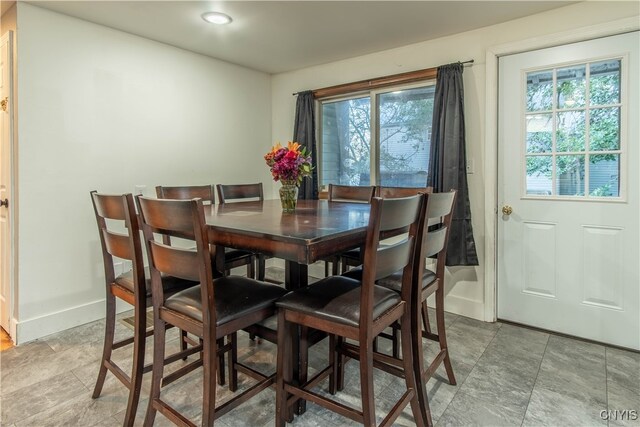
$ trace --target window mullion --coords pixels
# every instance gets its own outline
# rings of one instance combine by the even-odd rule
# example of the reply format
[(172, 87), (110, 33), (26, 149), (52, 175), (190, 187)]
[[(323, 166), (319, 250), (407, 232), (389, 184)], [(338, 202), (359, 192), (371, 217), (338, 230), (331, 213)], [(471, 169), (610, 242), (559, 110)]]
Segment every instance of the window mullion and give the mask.
[(370, 148), (370, 185), (380, 185), (380, 176), (379, 167), (380, 163), (379, 136), (379, 121), (378, 94), (372, 91), (370, 94)]

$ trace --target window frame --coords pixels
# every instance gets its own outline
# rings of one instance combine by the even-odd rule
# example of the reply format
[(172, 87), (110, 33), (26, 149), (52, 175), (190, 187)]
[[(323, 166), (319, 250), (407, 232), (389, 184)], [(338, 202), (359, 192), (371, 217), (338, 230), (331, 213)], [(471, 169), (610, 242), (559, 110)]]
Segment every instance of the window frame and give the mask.
[[(581, 59), (575, 61), (561, 62), (551, 65), (530, 68), (521, 70), (521, 133), (519, 142), (522, 154), (519, 160), (520, 164), (521, 200), (577, 201), (590, 202), (627, 203), (628, 173), (627, 167), (628, 159), (628, 129), (629, 75), (628, 71), (629, 63), (629, 53), (622, 53)], [(620, 60), (620, 103), (592, 106), (590, 102), (582, 109), (585, 113), (585, 152), (556, 152), (557, 124), (557, 112), (575, 111), (581, 108), (557, 108), (557, 75), (556, 70), (573, 66), (585, 64), (587, 70), (585, 88), (585, 97), (590, 100), (589, 64), (608, 60)], [(585, 194), (581, 196), (557, 195), (556, 164), (556, 157), (564, 155), (583, 155), (585, 159), (585, 177), (589, 177), (589, 162), (587, 158), (591, 155), (605, 154), (608, 153), (619, 155), (619, 192), (617, 197), (609, 196), (592, 196), (588, 191), (588, 185), (585, 184)], [(594, 109), (618, 107), (620, 116), (619, 139), (619, 150), (597, 151), (591, 150), (589, 127), (590, 112)], [(526, 124), (527, 115), (532, 113), (552, 113), (553, 127), (553, 144), (551, 153), (527, 153)], [(526, 108), (527, 76), (530, 72), (553, 71), (553, 104), (551, 109), (538, 112), (528, 112)], [(551, 178), (553, 195), (527, 194), (527, 167), (526, 162), (527, 156), (546, 156), (550, 156), (554, 165)]]
[(319, 191), (324, 191), (326, 186), (322, 184), (323, 180), (323, 137), (323, 110), (322, 106), (326, 103), (337, 102), (361, 98), (369, 97), (370, 107), (370, 181), (369, 186), (380, 185), (380, 159), (379, 140), (380, 130), (378, 117), (379, 115), (378, 97), (383, 94), (398, 91), (414, 89), (430, 86), (435, 88), (436, 82), (436, 78), (431, 78), (415, 82), (383, 87), (364, 91), (360, 91), (317, 99), (316, 100), (316, 139), (318, 142), (317, 152), (318, 160), (318, 179)]

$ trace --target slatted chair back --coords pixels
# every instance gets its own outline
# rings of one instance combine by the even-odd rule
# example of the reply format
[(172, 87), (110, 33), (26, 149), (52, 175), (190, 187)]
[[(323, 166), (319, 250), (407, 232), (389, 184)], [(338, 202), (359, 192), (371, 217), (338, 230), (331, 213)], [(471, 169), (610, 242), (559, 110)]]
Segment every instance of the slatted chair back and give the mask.
[(375, 187), (371, 186), (365, 187), (329, 184), (328, 193), (328, 202), (351, 202), (370, 203), (375, 194)]
[(432, 192), (432, 187), (398, 187), (380, 186), (376, 186), (376, 196), (384, 199), (389, 198), (396, 198), (409, 197), (421, 193), (427, 194)]
[[(411, 300), (411, 283), (414, 255), (416, 248), (415, 241), (420, 223), (423, 219), (425, 214), (424, 203), (426, 198), (422, 193), (414, 196), (404, 198), (384, 199), (377, 197), (373, 198), (371, 208), (364, 252), (363, 275), (361, 295), (360, 325), (371, 325), (373, 321), (372, 316), (374, 284), (379, 279), (401, 270), (403, 271), (402, 290), (402, 298), (409, 304)], [(406, 238), (392, 245), (379, 245), (381, 238), (397, 232), (408, 230)], [(371, 331), (367, 331), (363, 338), (370, 336)]]
[(140, 231), (132, 194), (114, 195), (100, 194), (92, 190), (91, 195), (101, 243), (107, 287), (111, 285), (115, 280), (114, 257), (131, 261), (133, 270), (134, 288), (134, 295), (138, 298), (145, 299), (146, 295), (142, 249), (139, 230)]
[(156, 193), (158, 199), (165, 199), (188, 200), (190, 199), (197, 198), (201, 198), (204, 204), (215, 204), (215, 193), (213, 185), (199, 185), (197, 186), (156, 186)]
[(456, 191), (452, 190), (448, 192), (438, 193), (433, 193), (428, 196), (428, 203), (425, 221), (420, 226), (419, 232), (423, 237), (421, 247), (416, 255), (419, 259), (415, 261), (422, 265), (417, 267), (421, 269), (415, 271), (423, 271), (425, 257), (436, 257), (436, 277), (443, 278), (446, 259), (447, 245), (450, 231), (454, 205), (456, 197)]
[(258, 201), (264, 200), (263, 189), (262, 183), (257, 183), (253, 184), (235, 184), (231, 185), (223, 184), (219, 184), (216, 186), (219, 203), (227, 203), (235, 201), (246, 201), (246, 199), (252, 199)]
[[(210, 247), (205, 222), (202, 199), (185, 200), (156, 199), (137, 196), (148, 255), (150, 268), (154, 309), (158, 310), (164, 302), (164, 298), (161, 279), (161, 274), (169, 275), (183, 279), (201, 283), (203, 308), (203, 324), (215, 325), (215, 306), (213, 301), (212, 270), (210, 259)], [(196, 248), (189, 249), (167, 245), (164, 241), (166, 236), (178, 236), (195, 241)], [(162, 243), (156, 240), (154, 234), (164, 237)]]

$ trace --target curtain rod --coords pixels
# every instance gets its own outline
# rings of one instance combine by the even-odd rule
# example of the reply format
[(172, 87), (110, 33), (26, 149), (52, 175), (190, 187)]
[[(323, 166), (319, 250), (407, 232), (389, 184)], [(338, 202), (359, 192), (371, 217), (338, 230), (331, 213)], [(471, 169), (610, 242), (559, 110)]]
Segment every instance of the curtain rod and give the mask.
[[(321, 98), (353, 92), (390, 86), (414, 82), (416, 81), (435, 78), (437, 74), (438, 67), (433, 67), (427, 69), (419, 70), (366, 80), (344, 84), (312, 90), (315, 98)], [(465, 65), (474, 63), (473, 59), (461, 62), (456, 62), (443, 65), (449, 65), (460, 64)], [(303, 91), (291, 94), (295, 96)]]

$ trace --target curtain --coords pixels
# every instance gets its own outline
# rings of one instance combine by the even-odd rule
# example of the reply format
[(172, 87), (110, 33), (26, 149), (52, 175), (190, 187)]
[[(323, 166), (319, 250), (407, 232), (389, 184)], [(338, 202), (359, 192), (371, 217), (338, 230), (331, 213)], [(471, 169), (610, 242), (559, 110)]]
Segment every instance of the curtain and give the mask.
[(453, 189), (457, 190), (456, 202), (454, 208), (447, 253), (446, 265), (450, 266), (469, 265), (479, 265), (478, 261), (471, 220), (471, 215), (466, 172), (466, 159), (464, 109), (463, 64), (456, 63), (438, 67), (434, 104), (429, 171), (427, 185), (433, 187), (434, 192), (441, 192)]
[(318, 178), (317, 169), (318, 171), (315, 125), (315, 101), (312, 90), (298, 93), (295, 116), (293, 141), (297, 142), (306, 148), (307, 152), (311, 154), (313, 168), (311, 178), (303, 179), (298, 195), (298, 199), (318, 199)]

